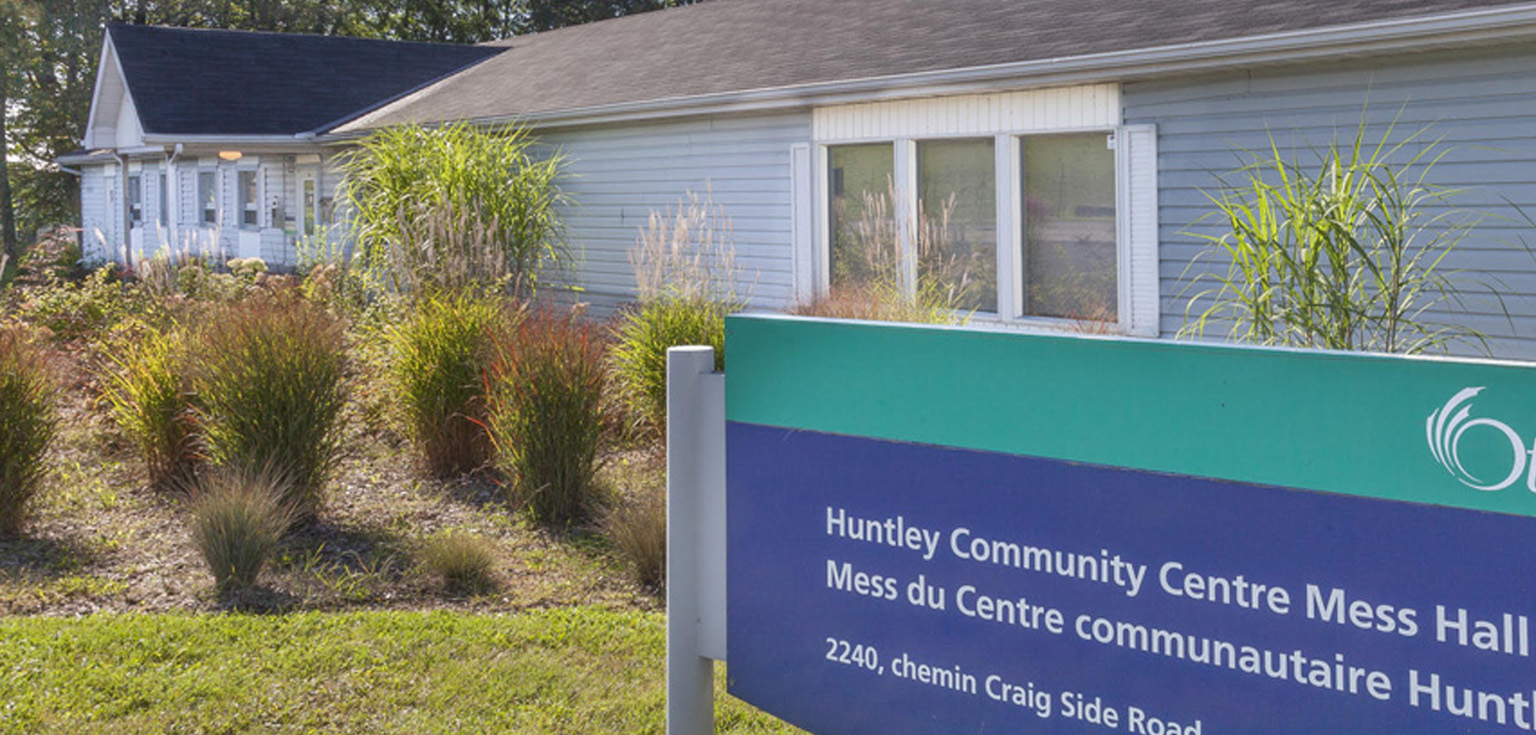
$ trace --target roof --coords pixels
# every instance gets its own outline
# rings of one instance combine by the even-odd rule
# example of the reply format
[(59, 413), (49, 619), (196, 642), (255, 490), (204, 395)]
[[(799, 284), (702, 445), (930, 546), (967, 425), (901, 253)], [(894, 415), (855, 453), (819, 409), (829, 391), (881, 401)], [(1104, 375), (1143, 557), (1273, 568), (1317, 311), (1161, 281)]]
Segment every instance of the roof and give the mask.
[(1529, 0), (918, 0), (713, 0), (704, 3), (618, 18), (497, 42), (508, 52), (337, 128), (349, 132), (407, 122), (504, 119), (654, 101), (1084, 56), (1522, 4)]
[(145, 133), (203, 135), (291, 135), (322, 130), (503, 51), (498, 47), (396, 42), (344, 37), (171, 28), (113, 23), (107, 27)]

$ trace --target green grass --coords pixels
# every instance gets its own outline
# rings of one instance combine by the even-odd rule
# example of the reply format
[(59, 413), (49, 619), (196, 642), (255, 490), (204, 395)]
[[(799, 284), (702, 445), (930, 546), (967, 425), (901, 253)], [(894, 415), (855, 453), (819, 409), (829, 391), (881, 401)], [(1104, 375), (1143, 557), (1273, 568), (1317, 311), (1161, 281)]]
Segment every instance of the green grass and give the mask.
[[(507, 616), (385, 612), (342, 614), (168, 616), (97, 616), (84, 619), (12, 618), (0, 622), (0, 733), (572, 733), (662, 733), (664, 729), (664, 619), (661, 615), (586, 608), (561, 608)], [(724, 695), (717, 700), (717, 733), (790, 733), (798, 731)]]

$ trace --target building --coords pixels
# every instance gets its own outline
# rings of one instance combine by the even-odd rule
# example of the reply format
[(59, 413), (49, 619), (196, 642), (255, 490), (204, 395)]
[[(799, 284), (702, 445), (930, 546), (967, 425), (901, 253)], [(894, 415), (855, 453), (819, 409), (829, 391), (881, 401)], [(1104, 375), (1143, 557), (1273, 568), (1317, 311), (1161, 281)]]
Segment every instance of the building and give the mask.
[[(85, 155), (68, 160), (83, 172), (84, 227), (118, 253), (125, 224), (156, 215), (155, 176), (171, 169), (170, 241), (218, 230), (225, 252), (291, 262), (293, 242), (329, 215), (324, 202), (336, 180), (324, 162), (371, 129), (402, 123), (526, 124), (569, 159), (567, 233), (581, 259), (574, 278), (599, 308), (629, 300), (635, 287), (627, 254), (651, 212), (707, 189), (733, 223), (738, 260), (757, 306), (781, 308), (861, 278), (865, 235), (892, 211), (922, 213), (917, 231), (901, 236), (905, 263), (961, 290), (980, 321), (1056, 329), (1074, 317), (1109, 318), (1126, 334), (1167, 337), (1181, 329), (1198, 273), (1225, 269), (1200, 236), (1220, 232), (1208, 198), (1248, 152), (1276, 147), (1300, 157), (1367, 124), (1367, 136), (1417, 131), (1440, 142), (1434, 182), (1461, 189), (1455, 201), (1487, 216), (1447, 264), (1490, 290), (1468, 296), (1453, 318), (1487, 333), (1496, 356), (1536, 360), (1536, 260), (1527, 212), (1536, 216), (1536, 4), (1482, 0), (1243, 1), (991, 0), (715, 0), (463, 49), (401, 43), (390, 67), (337, 58), (388, 43), (113, 26), (109, 31)], [(240, 127), (269, 105), (286, 111), (282, 126)], [(331, 76), (331, 67), (367, 72), (371, 87)]]

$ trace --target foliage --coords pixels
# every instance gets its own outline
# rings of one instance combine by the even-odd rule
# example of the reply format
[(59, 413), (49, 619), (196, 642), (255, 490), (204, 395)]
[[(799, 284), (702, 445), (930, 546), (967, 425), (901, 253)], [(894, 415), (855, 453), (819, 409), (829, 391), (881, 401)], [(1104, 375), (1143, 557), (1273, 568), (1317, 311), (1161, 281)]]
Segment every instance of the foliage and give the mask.
[(500, 468), (508, 475), (512, 501), (524, 505), (536, 521), (566, 527), (584, 520), (595, 510), (599, 497), (597, 454), (604, 430), (603, 395), (606, 380), (602, 344), (591, 327), (573, 317), (540, 313), (526, 317), (511, 337), (498, 344), (496, 361), (492, 368), (487, 423)]
[(647, 487), (621, 502), (606, 515), (603, 521), (604, 532), (620, 554), (630, 562), (637, 582), (643, 586), (658, 591), (664, 588), (666, 567), (667, 513), (665, 487)]
[(666, 375), (667, 349), (677, 346), (699, 345), (713, 347), (716, 370), (723, 370), (725, 358), (725, 318), (734, 309), (730, 305), (708, 300), (668, 297), (645, 302), (621, 314), (611, 358), (615, 376), (630, 409), (650, 425), (660, 430), (666, 426)]
[(43, 353), (30, 342), (26, 334), (18, 328), (0, 327), (0, 535), (9, 536), (19, 533), (26, 522), (31, 502), (39, 489), (46, 470), (45, 456), (58, 431), (56, 388), (51, 380), (51, 372)]
[(1286, 159), (1272, 138), (1269, 152), (1257, 156), (1238, 173), (1242, 181), (1209, 196), (1226, 231), (1219, 235), (1199, 235), (1211, 244), (1211, 253), (1228, 261), (1226, 273), (1198, 277), (1212, 284), (1189, 300), (1192, 316), (1181, 333), (1200, 336), (1220, 324), (1229, 338), (1255, 344), (1397, 353), (1444, 351), (1461, 342), (1487, 347), (1482, 335), (1469, 327), (1435, 321), (1435, 313), (1462, 304), (1463, 294), (1445, 260), (1474, 226), (1476, 217), (1450, 202), (1455, 192), (1427, 181), (1440, 154), (1437, 141), (1421, 141), (1424, 129), (1392, 143), (1394, 125), (1388, 127), (1379, 141), (1367, 142), (1363, 122), (1350, 145), (1334, 144), (1320, 151), (1315, 167)]
[[(460, 735), (464, 733), (517, 733), (525, 735), (588, 733), (660, 734), (665, 729), (665, 615), (582, 606), (533, 609), (511, 614), (468, 614), (456, 611), (303, 612), (285, 615), (122, 615), (11, 617), (0, 620), (0, 670), (28, 672), (0, 679), (0, 700), (7, 703), (4, 732), (32, 735), (140, 735), (144, 733), (370, 733), (376, 735)], [(716, 731), (722, 735), (785, 735), (799, 731), (725, 694), (725, 667), (716, 667)]]
[(389, 333), (392, 348), (391, 379), (404, 418), (407, 434), (420, 452), (425, 466), (434, 475), (449, 476), (472, 472), (485, 464), (489, 456), (489, 440), (485, 433), (485, 373), (490, 366), (497, 334), (511, 321), (501, 302), (461, 295), (436, 295), (419, 301), (406, 319)]
[(264, 569), (275, 553), (292, 517), (283, 500), (290, 492), (280, 474), (252, 469), (216, 471), (196, 486), (191, 495), (191, 533), (194, 544), (215, 579), (218, 592), (224, 594), (253, 587)]
[(146, 466), (150, 486), (165, 488), (188, 480), (195, 475), (200, 458), (186, 350), (181, 333), (140, 328), (127, 338), (118, 339), (106, 348), (110, 367), (102, 376), (103, 396), (112, 419), (138, 451)]
[(115, 267), (108, 265), (95, 270), (82, 281), (53, 281), (41, 287), (30, 290), (18, 308), (22, 316), (39, 325), (45, 327), (57, 336), (66, 339), (86, 337), (99, 332), (142, 308), (139, 290), (133, 284), (123, 283), (118, 277)]
[(433, 128), (410, 125), (379, 130), (361, 141), (343, 161), (347, 181), (345, 193), (361, 264), (385, 289), (421, 296), (446, 290), (491, 289), (518, 295), (532, 295), (540, 268), (563, 265), (567, 258), (557, 208), (566, 199), (556, 183), (564, 162), (560, 155), (534, 156), (534, 139), (521, 128), (492, 133), (462, 123)]
[(346, 367), (343, 326), (320, 308), (284, 294), (257, 297), (213, 311), (196, 334), (192, 352), (196, 367), (197, 413), (210, 460), (217, 465), (237, 469), (269, 466), (290, 480), (284, 503), (300, 518), (312, 518), (320, 507), (323, 489), (340, 457), (340, 413), (347, 397), (343, 379)]
[(421, 557), (427, 568), (442, 579), (449, 592), (457, 594), (472, 594), (488, 591), (494, 588), (493, 568), (495, 561), (495, 550), (486, 539), (468, 532), (450, 530), (435, 534), (426, 540), (421, 551)]

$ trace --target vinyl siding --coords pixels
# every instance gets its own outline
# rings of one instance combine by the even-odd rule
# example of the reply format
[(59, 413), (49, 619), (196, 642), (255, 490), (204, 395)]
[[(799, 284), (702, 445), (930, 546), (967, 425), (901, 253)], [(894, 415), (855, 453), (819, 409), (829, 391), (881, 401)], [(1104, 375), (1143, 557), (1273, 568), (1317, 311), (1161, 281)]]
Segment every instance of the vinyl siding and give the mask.
[(1126, 123), (1156, 123), (1159, 131), (1160, 253), (1164, 336), (1176, 333), (1183, 324), (1190, 297), (1206, 286), (1194, 283), (1198, 274), (1225, 271), (1223, 260), (1198, 258), (1208, 248), (1197, 235), (1221, 235), (1215, 219), (1200, 221), (1214, 210), (1207, 196), (1220, 190), (1220, 177), (1241, 167), (1240, 151), (1264, 151), (1272, 137), (1284, 154), (1306, 163), (1316, 160), (1312, 151), (1336, 138), (1349, 141), (1365, 115), (1368, 140), (1379, 140), (1395, 119), (1397, 139), (1424, 129), (1424, 139), (1438, 139), (1444, 156), (1429, 174), (1433, 183), (1462, 190), (1452, 201), (1484, 216), (1483, 222), (1447, 261), (1446, 268), (1459, 271), (1467, 292), (1463, 306), (1435, 317), (1472, 326), (1488, 334), (1495, 357), (1536, 360), (1536, 254), (1536, 233), (1512, 203), (1536, 217), (1536, 45), (1432, 54), (1321, 66), (1259, 69), (1208, 76), (1124, 84), (1122, 95)]
[(108, 200), (109, 182), (108, 167), (103, 165), (89, 165), (81, 167), (81, 199), (82, 231), (81, 235), (82, 257), (88, 262), (100, 262), (110, 258), (110, 251), (105, 245), (104, 239), (111, 228)]
[(635, 281), (628, 254), (654, 211), (672, 211), (690, 191), (702, 196), (708, 191), (731, 223), (739, 275), (738, 289), (760, 308), (781, 308), (793, 301), (793, 228), (791, 192), (791, 145), (811, 140), (811, 116), (807, 114), (714, 118), (653, 124), (618, 126), (543, 134), (544, 145), (561, 150), (567, 161), (567, 174), (561, 185), (574, 202), (564, 213), (567, 240), (577, 260), (573, 281), (582, 289), (578, 297), (602, 313), (634, 298)]

